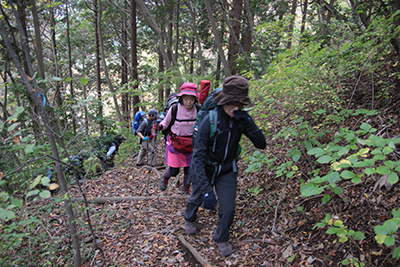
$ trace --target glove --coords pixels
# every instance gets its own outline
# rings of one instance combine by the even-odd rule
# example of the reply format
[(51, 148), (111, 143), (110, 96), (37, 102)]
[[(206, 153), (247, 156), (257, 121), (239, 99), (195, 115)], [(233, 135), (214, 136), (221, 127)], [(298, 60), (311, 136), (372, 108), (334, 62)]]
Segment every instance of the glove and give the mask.
[(156, 122), (153, 126), (153, 129), (157, 131), (159, 131), (163, 129), (163, 128), (162, 124), (158, 124)]
[(203, 199), (203, 205), (205, 209), (215, 210), (215, 206), (217, 201), (214, 193), (212, 192), (204, 194)]
[(146, 141), (150, 138), (147, 136), (146, 136), (142, 139), (145, 141)]
[(240, 110), (235, 110), (234, 112), (233, 110), (234, 116), (234, 118), (238, 120), (241, 120), (245, 126), (247, 126), (251, 123), (252, 119), (251, 118), (246, 111)]
[(154, 136), (155, 135), (150, 135), (149, 138), (149, 140), (153, 140)]

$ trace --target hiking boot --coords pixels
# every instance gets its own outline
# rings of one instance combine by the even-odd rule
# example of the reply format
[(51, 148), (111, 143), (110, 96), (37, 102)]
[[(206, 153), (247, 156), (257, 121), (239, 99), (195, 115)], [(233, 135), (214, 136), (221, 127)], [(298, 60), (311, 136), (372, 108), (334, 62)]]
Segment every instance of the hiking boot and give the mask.
[(168, 183), (168, 179), (164, 177), (166, 176), (162, 175), (159, 186), (161, 191), (165, 191), (167, 187)]
[(230, 255), (231, 253), (232, 255), (232, 247), (229, 242), (223, 242), (221, 243), (217, 243), (218, 248), (221, 254), (221, 255), (225, 257)]
[(196, 225), (196, 223), (195, 222), (191, 222), (185, 221), (185, 230), (187, 234), (195, 234), (197, 230)]

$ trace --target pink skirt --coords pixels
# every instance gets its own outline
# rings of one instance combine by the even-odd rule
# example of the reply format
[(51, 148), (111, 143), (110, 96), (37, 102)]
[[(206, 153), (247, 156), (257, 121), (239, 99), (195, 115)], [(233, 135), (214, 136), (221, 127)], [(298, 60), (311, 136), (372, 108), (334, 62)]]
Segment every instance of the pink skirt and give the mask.
[(190, 166), (192, 158), (192, 153), (182, 153), (174, 149), (173, 145), (171, 143), (170, 139), (170, 135), (168, 135), (167, 138), (165, 154), (165, 164), (171, 167), (176, 168), (182, 167), (186, 167)]

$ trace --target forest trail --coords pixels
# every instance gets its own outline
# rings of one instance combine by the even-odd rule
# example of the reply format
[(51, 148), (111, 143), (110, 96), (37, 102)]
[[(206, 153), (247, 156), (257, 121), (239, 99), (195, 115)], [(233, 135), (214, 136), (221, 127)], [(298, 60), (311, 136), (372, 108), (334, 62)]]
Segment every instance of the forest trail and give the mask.
[[(184, 230), (183, 216), (187, 197), (181, 194), (179, 179), (171, 178), (167, 190), (163, 192), (157, 187), (163, 169), (149, 171), (149, 167), (134, 167), (136, 158), (130, 158), (124, 165), (107, 172), (97, 179), (87, 180), (83, 183), (86, 196), (89, 200), (94, 197), (106, 197), (110, 198), (127, 197), (132, 199), (123, 201), (113, 201), (102, 204), (92, 203), (91, 221), (94, 227), (98, 243), (105, 255), (107, 266), (203, 266), (193, 256), (179, 240), (180, 236), (195, 249), (200, 257), (211, 266), (340, 266), (342, 260), (351, 256), (367, 260), (373, 266), (395, 266), (397, 261), (390, 258), (391, 251), (385, 246), (379, 246), (374, 239), (373, 227), (378, 222), (372, 222), (370, 218), (387, 218), (391, 210), (395, 208), (400, 193), (395, 189), (387, 192), (384, 188), (374, 191), (375, 180), (369, 178), (361, 184), (348, 187), (351, 197), (343, 199), (335, 195), (329, 203), (322, 205), (320, 197), (302, 198), (299, 194), (299, 184), (297, 180), (274, 176), (273, 171), (267, 168), (258, 173), (244, 174), (244, 160), (238, 162), (240, 169), (235, 218), (231, 230), (231, 243), (233, 247), (233, 254), (225, 258), (221, 256), (212, 238), (216, 227), (218, 215), (214, 212), (200, 208), (198, 214), (198, 232), (194, 235), (187, 235)], [(351, 250), (344, 249), (344, 244), (339, 242), (337, 236), (325, 233), (327, 229), (313, 229), (316, 224), (322, 221), (327, 213), (331, 214), (344, 221), (349, 229), (356, 229), (365, 233), (366, 239), (359, 241), (351, 241)], [(86, 227), (80, 230), (85, 233), (82, 238), (82, 246), (92, 249), (91, 238)], [(87, 259), (83, 266), (97, 266), (101, 261), (100, 253), (95, 253), (95, 258)], [(72, 197), (82, 198), (76, 185), (71, 185)], [(158, 154), (158, 161), (162, 162), (164, 155)], [(84, 216), (78, 212), (77, 217), (81, 220)], [(65, 217), (63, 227), (68, 231)], [(262, 189), (256, 192), (257, 185)], [(84, 205), (79, 201), (77, 205)]]

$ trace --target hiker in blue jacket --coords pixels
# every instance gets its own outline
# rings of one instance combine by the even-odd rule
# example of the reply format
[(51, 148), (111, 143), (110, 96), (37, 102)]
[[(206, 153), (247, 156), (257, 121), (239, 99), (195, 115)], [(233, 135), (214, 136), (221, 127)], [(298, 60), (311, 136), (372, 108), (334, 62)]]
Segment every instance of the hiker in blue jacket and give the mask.
[(217, 111), (218, 120), (216, 133), (210, 136), (211, 128), (210, 114), (207, 114), (200, 124), (197, 138), (195, 144), (192, 165), (193, 170), (192, 175), (193, 190), (187, 202), (186, 209), (184, 214), (185, 224), (185, 231), (189, 234), (195, 234), (197, 229), (196, 227), (197, 211), (203, 202), (204, 209), (214, 210), (217, 200), (214, 192), (214, 188), (218, 199), (218, 222), (216, 231), (213, 238), (219, 249), (222, 256), (229, 256), (232, 252), (232, 247), (229, 242), (229, 229), (233, 221), (234, 215), (234, 204), (236, 196), (238, 171), (236, 161), (238, 152), (239, 144), (242, 134), (246, 135), (255, 146), (256, 148), (263, 149), (267, 146), (264, 135), (254, 122), (247, 112), (241, 109), (246, 105), (250, 105), (251, 103), (248, 93), (249, 84), (246, 78), (234, 75), (226, 78), (223, 84), (223, 89), (213, 95), (213, 99), (218, 106)]

